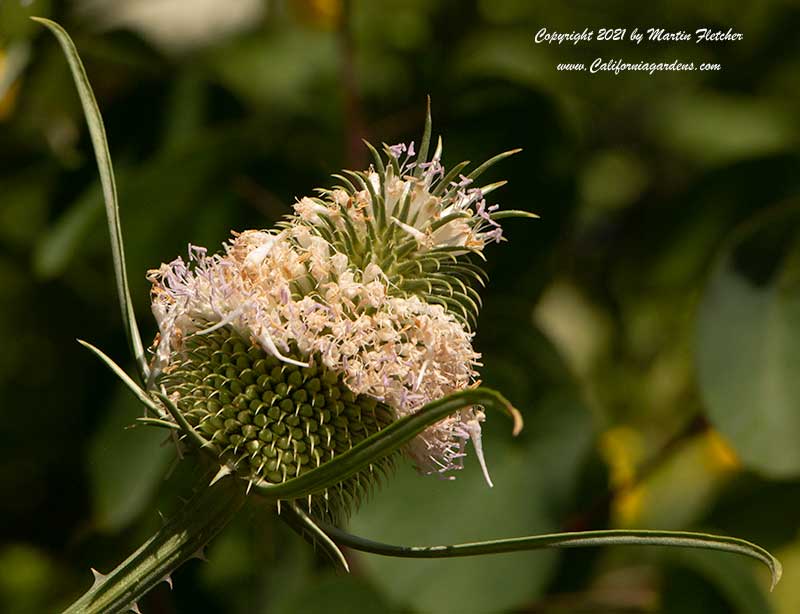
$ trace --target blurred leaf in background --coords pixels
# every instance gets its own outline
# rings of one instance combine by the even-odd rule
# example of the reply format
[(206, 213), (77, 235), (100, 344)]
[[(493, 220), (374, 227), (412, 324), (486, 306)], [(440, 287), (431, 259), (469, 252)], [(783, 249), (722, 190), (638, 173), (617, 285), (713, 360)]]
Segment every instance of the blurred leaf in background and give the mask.
[(747, 466), (766, 475), (781, 478), (796, 477), (800, 472), (800, 449), (795, 444), (800, 438), (800, 413), (798, 407), (800, 380), (797, 376), (797, 367), (800, 363), (800, 243), (797, 230), (800, 226), (800, 209), (795, 205), (766, 213), (739, 229), (722, 255), (706, 292), (698, 324), (698, 365), (700, 381), (710, 417), (729, 438)]

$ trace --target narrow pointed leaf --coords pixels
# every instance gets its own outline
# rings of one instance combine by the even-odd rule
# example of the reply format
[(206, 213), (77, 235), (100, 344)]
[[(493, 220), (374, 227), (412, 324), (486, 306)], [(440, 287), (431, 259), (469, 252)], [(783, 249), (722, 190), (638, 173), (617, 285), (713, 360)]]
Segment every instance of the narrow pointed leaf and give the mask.
[(142, 381), (146, 381), (149, 372), (131, 300), (127, 277), (114, 174), (103, 121), (86, 73), (74, 43), (64, 29), (56, 23), (47, 19), (35, 17), (33, 19), (47, 27), (56, 37), (64, 52), (72, 73), (85, 115), (97, 161), (106, 209), (116, 280), (117, 289), (126, 335)]
[(375, 147), (365, 139), (362, 140), (369, 150), (372, 156), (376, 171), (380, 177), (381, 190), (383, 193), (383, 188), (385, 180), (386, 172), (385, 166), (382, 158)]
[(501, 180), (496, 182), (482, 186), (479, 189), (482, 196), (485, 196), (490, 193), (508, 184), (508, 180)]
[(149, 426), (153, 426), (170, 430), (180, 430), (180, 426), (174, 422), (169, 421), (156, 418), (144, 417), (136, 418), (136, 423)]
[(433, 196), (440, 196), (451, 188), (450, 184), (458, 177), (460, 172), (471, 163), (468, 161), (463, 161), (463, 162), (456, 164), (440, 181), (432, 192)]
[(491, 158), (472, 171), (468, 176), (468, 178), (474, 180), (476, 179), (492, 166), (498, 162), (504, 159), (522, 151), (520, 148), (503, 152)]
[(520, 218), (539, 219), (540, 216), (531, 212), (519, 210), (505, 210), (501, 211), (497, 211), (490, 214), (490, 218), (493, 220), (497, 220), (509, 218)]
[(430, 103), (430, 96), (427, 97), (427, 109), (424, 129), (417, 158), (417, 163), (413, 173), (416, 178), (421, 176), (423, 169), (420, 165), (426, 162), (430, 143), (432, 128), (432, 121)]
[(332, 177), (340, 181), (344, 184), (342, 188), (349, 193), (352, 194), (358, 191), (348, 178), (340, 174), (333, 174)]
[[(366, 182), (370, 188), (370, 193), (373, 199), (373, 210), (376, 221), (379, 227), (386, 226), (386, 213), (384, 207), (385, 198), (386, 194), (385, 189), (385, 184), (386, 170), (380, 155), (374, 147), (368, 141), (364, 140), (363, 141), (371, 153), (379, 179), (379, 195), (374, 194), (374, 187), (368, 178)], [(380, 199), (375, 197), (380, 195)]]
[(538, 535), (450, 545), (424, 546), (401, 546), (386, 544), (356, 536), (327, 524), (321, 524), (322, 529), (336, 542), (354, 549), (381, 555), (406, 558), (450, 558), (550, 548), (565, 548), (624, 545), (640, 545), (694, 548), (736, 553), (758, 560), (770, 569), (772, 590), (779, 581), (782, 574), (782, 564), (764, 548), (744, 540), (732, 537), (692, 532), (637, 530), (605, 530)]

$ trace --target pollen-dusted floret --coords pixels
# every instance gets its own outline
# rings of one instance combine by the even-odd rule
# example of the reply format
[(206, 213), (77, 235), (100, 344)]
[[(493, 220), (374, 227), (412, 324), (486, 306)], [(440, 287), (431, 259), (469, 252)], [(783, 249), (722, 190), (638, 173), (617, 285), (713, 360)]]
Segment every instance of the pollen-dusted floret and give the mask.
[[(375, 153), (376, 165), (368, 171), (337, 176), (343, 185), (297, 201), (294, 212), (275, 231), (251, 230), (235, 234), (219, 254), (209, 256), (205, 249), (190, 245), (188, 263), (180, 258), (151, 272), (153, 310), (160, 329), (153, 363), (187, 412), (194, 402), (213, 407), (214, 378), (203, 382), (205, 392), (195, 393), (176, 376), (190, 362), (193, 372), (204, 368), (196, 362), (221, 335), (261, 350), (271, 360), (295, 369), (320, 369), (335, 375), (353, 398), (370, 398), (390, 408), (396, 418), (413, 413), (425, 404), (473, 384), (480, 356), (473, 350), (470, 326), (480, 305), (475, 283), (482, 284), (486, 277), (467, 256), (480, 253), (487, 242), (501, 240), (500, 228), (484, 197), (500, 184), (473, 188), (476, 174), (460, 176), (461, 164), (448, 174), (440, 164), (441, 142), (431, 160), (413, 160), (413, 145), (387, 148), (385, 161)], [(466, 441), (471, 439), (482, 464), (480, 424), (485, 417), (479, 407), (464, 410), (428, 428), (407, 447), (407, 452), (423, 472), (444, 474), (461, 467)], [(256, 460), (246, 463), (256, 477), (271, 481), (314, 464), (290, 461), (279, 470), (274, 458), (263, 457), (255, 431), (248, 427)], [(247, 438), (239, 431), (233, 439), (215, 429), (212, 436), (225, 439), (234, 457)], [(220, 420), (209, 413), (198, 420), (206, 431)], [(292, 416), (292, 397), (279, 399)]]

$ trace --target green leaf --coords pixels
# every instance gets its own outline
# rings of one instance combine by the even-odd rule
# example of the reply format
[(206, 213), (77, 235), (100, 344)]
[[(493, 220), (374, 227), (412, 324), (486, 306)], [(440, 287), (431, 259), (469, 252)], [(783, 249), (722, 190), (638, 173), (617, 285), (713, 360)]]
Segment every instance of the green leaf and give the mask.
[[(397, 420), (382, 430), (365, 439), (348, 451), (301, 475), (278, 484), (269, 483), (263, 480), (251, 481), (249, 487), (262, 496), (272, 501), (297, 499), (323, 490), (339, 483), (371, 465), (375, 461), (393, 453), (426, 428), (460, 409), (476, 405), (505, 412), (514, 420), (513, 434), (517, 435), (521, 431), (523, 423), (520, 413), (501, 395), (490, 389), (479, 387), (456, 392), (425, 405), (413, 414)], [(169, 397), (161, 391), (154, 395), (160, 399), (176, 423), (185, 434), (191, 444), (215, 460), (220, 460), (214, 444), (207, 440), (191, 426)], [(143, 391), (138, 392), (135, 386), (113, 362), (91, 345), (81, 342), (100, 356), (134, 392), (146, 403)], [(232, 467), (223, 465), (211, 483), (233, 473)]]
[[(173, 401), (164, 392), (156, 392), (155, 395), (160, 399), (175, 422), (186, 435), (191, 443), (201, 451), (206, 454), (213, 460), (218, 461), (220, 456), (214, 444), (204, 439), (189, 423), (185, 417), (179, 410)], [(219, 478), (232, 473), (226, 466), (217, 476), (214, 481)]]
[(417, 164), (414, 169), (413, 174), (416, 177), (421, 177), (423, 170), (421, 163), (428, 162), (428, 153), (432, 132), (431, 101), (429, 96), (427, 97), (426, 116), (423, 133), (416, 158)]
[(522, 151), (521, 147), (513, 150), (506, 151), (496, 155), (483, 163), (466, 176), (470, 179), (475, 180), (479, 177), (486, 171), (497, 163), (505, 159)]
[(571, 532), (498, 539), (460, 544), (425, 546), (396, 546), (358, 537), (329, 526), (324, 526), (325, 530), (338, 542), (358, 550), (386, 556), (402, 558), (455, 558), (553, 548), (617, 546), (654, 546), (708, 550), (745, 555), (763, 563), (770, 570), (772, 588), (778, 583), (782, 574), (782, 567), (779, 561), (767, 551), (756, 545), (741, 539), (725, 536), (693, 532), (622, 529)]
[(103, 121), (86, 73), (74, 44), (64, 29), (56, 23), (47, 19), (34, 17), (33, 19), (47, 27), (56, 37), (64, 52), (70, 67), (85, 115), (96, 157), (105, 203), (115, 271), (117, 290), (127, 337), (132, 355), (136, 362), (141, 379), (146, 382), (149, 372), (131, 300), (127, 277), (114, 174)]
[(782, 478), (800, 475), (800, 415), (797, 408), (800, 397), (800, 379), (797, 372), (800, 361), (800, 279), (797, 255), (800, 209), (795, 207), (763, 215), (739, 230), (727, 244), (714, 271), (702, 302), (697, 327), (697, 363), (700, 387), (712, 422), (730, 442), (746, 466), (771, 477)]
[(493, 220), (497, 220), (511, 218), (516, 218), (539, 219), (540, 216), (531, 212), (520, 210), (501, 210), (490, 214), (490, 218)]

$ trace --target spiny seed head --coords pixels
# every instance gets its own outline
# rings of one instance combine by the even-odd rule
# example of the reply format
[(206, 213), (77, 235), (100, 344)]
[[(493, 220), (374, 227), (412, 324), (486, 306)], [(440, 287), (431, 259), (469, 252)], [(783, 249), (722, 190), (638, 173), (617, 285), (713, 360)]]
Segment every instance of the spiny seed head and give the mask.
[[(350, 448), (395, 420), (391, 408), (366, 395), (356, 395), (344, 384), (342, 374), (327, 368), (314, 356), (305, 368), (287, 363), (265, 352), (263, 348), (244, 339), (229, 328), (223, 328), (206, 335), (190, 337), (184, 344), (182, 355), (161, 378), (161, 382), (191, 425), (214, 445), (219, 454), (219, 463), (231, 467), (245, 480), (280, 483), (319, 466)], [(392, 465), (391, 457), (378, 462), (378, 466), (346, 480), (333, 500), (326, 493), (311, 499), (312, 514), (335, 521), (348, 509), (340, 504), (340, 497), (345, 494), (349, 503), (358, 502), (377, 469), (388, 470)]]
[[(441, 164), (441, 140), (432, 157), (416, 156), (413, 145), (386, 147), (383, 158), (370, 146), (376, 164), (362, 174), (348, 171), (336, 176), (341, 185), (296, 202), (295, 211), (275, 231), (251, 230), (236, 234), (220, 254), (208, 255), (206, 249), (189, 245), (189, 263), (180, 258), (151, 272), (153, 311), (160, 329), (152, 368), (193, 425), (221, 449), (221, 463), (233, 464), (244, 478), (280, 482), (329, 460), (394, 419), (414, 413), (424, 404), (470, 386), (476, 379), (480, 355), (473, 350), (471, 326), (480, 301), (475, 287), (486, 280), (482, 269), (471, 260), (488, 242), (502, 240), (494, 206), (487, 206), (485, 196), (501, 184), (473, 188), (474, 179), (503, 153), (464, 177), (464, 163), (447, 173)], [(425, 430), (404, 449), (422, 472), (445, 474), (461, 467), (466, 442), (472, 438), (481, 464), (480, 425), (485, 416), (479, 407), (464, 409)]]

